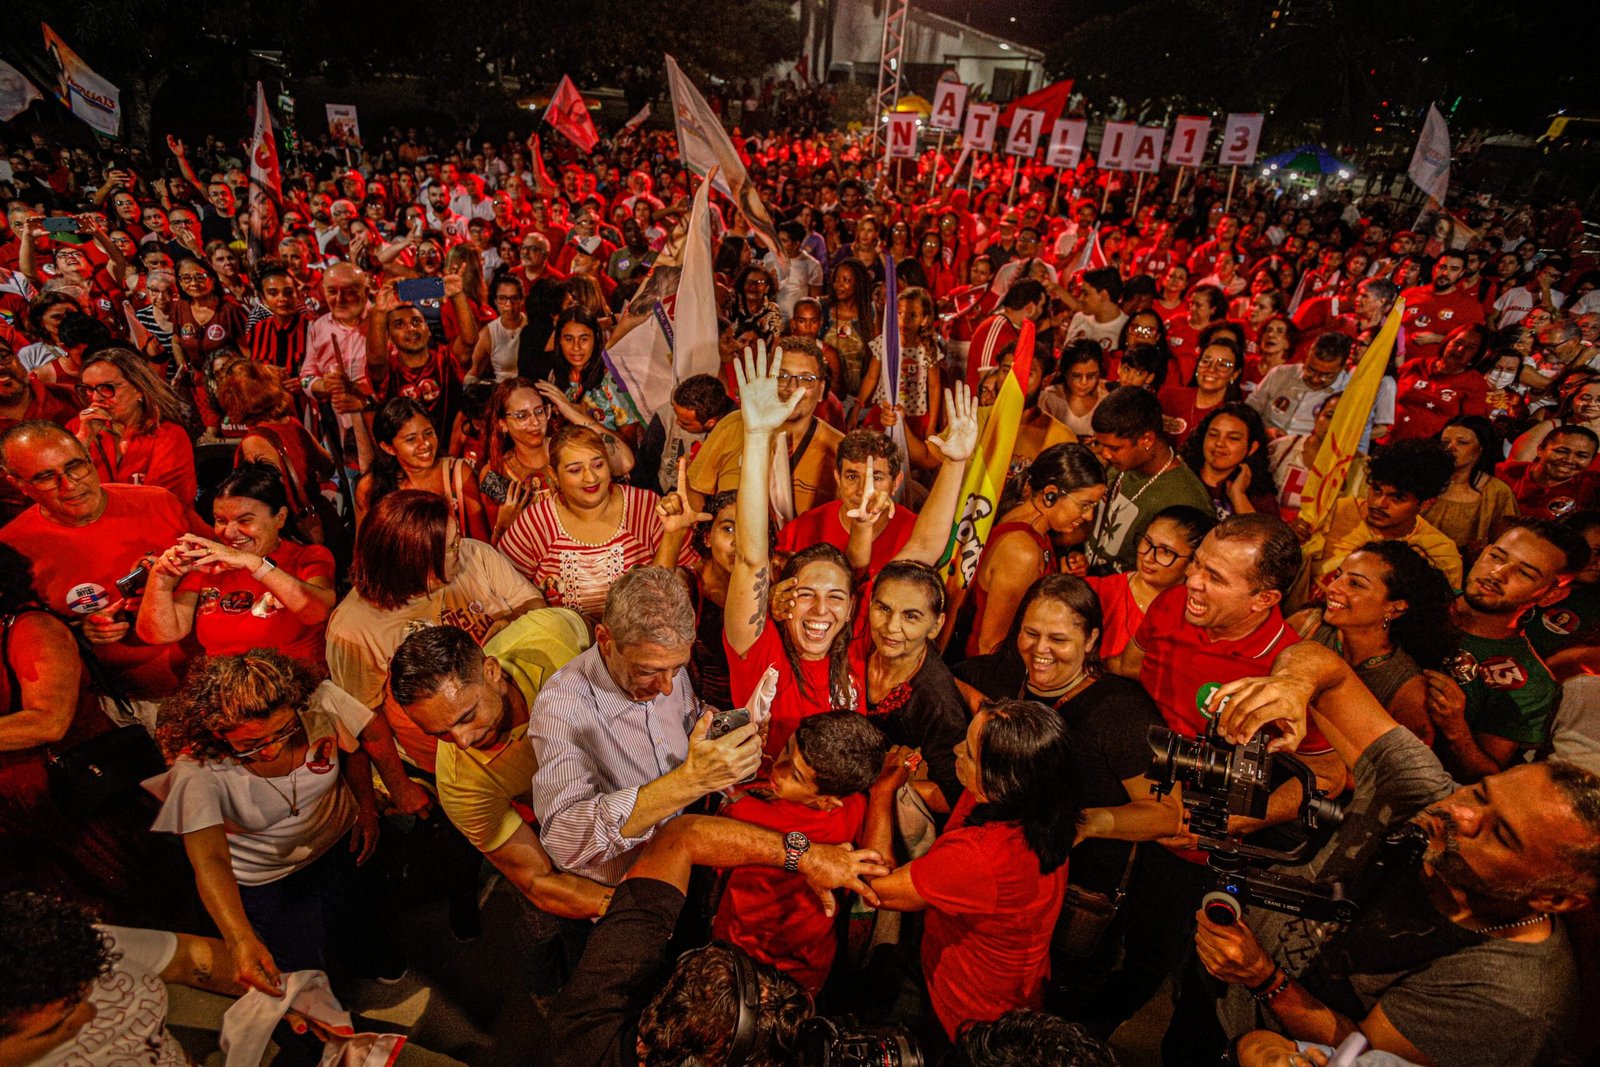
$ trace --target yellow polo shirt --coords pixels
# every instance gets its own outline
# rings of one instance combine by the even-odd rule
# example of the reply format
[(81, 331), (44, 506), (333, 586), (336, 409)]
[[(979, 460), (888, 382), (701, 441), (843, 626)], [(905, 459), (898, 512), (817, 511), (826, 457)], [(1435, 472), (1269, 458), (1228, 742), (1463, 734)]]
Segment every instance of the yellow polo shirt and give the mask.
[[(502, 743), (492, 750), (464, 749), (442, 738), (437, 749), (437, 782), (440, 805), (461, 833), (486, 855), (505, 844), (525, 822), (515, 803), (528, 806), (532, 779), (537, 767), (537, 758), (527, 738), (527, 722), (517, 725)], [(484, 645), (485, 654), (494, 658), (531, 707), (544, 681), (592, 643), (588, 629), (580, 615), (563, 607), (532, 610), (503, 629)]]
[[(1361, 517), (1357, 500), (1345, 497), (1336, 503), (1326, 536), (1325, 548), (1315, 568), (1316, 577), (1321, 578), (1335, 569), (1353, 551), (1369, 541), (1384, 540), (1376, 535)], [(1459, 548), (1450, 538), (1419, 516), (1413, 531), (1402, 539), (1420, 552), (1445, 575), (1453, 591), (1462, 588), (1463, 563)]]

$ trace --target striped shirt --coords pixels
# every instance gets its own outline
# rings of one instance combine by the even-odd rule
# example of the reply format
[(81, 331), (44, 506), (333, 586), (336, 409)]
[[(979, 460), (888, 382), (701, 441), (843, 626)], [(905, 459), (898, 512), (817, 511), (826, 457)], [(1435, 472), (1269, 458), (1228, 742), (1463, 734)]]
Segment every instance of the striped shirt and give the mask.
[(553, 862), (562, 869), (612, 886), (620, 881), (655, 828), (628, 838), (621, 833), (634, 808), (640, 788), (680, 766), (688, 756), (688, 738), (701, 708), (684, 667), (673, 678), (672, 691), (645, 702), (634, 701), (614, 681), (596, 644), (569, 662), (546, 682), (532, 705), (528, 734), (539, 764), (531, 788), (532, 804), (541, 826), (540, 839)]
[(247, 332), (247, 342), (252, 359), (294, 372), (301, 367), (306, 355), (310, 319), (302, 314), (297, 314), (286, 324), (280, 323), (274, 315), (251, 323)]

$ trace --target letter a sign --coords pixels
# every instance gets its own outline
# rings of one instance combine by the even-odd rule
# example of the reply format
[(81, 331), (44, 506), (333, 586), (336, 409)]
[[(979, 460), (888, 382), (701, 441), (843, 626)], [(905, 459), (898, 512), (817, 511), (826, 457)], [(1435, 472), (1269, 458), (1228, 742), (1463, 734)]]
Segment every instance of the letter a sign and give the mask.
[(1017, 109), (1013, 115), (1006, 150), (1007, 154), (1030, 157), (1035, 153), (1042, 133), (1045, 116), (1043, 111), (1028, 109)]
[(992, 151), (994, 147), (995, 134), (1000, 108), (998, 104), (988, 103), (975, 103), (968, 108), (963, 135), (966, 145), (974, 151)]
[(953, 133), (961, 130), (961, 121), (968, 90), (965, 84), (955, 79), (952, 72), (946, 72), (945, 78), (940, 81), (935, 91), (932, 111), (929, 120), (929, 127), (936, 131)]
[(1160, 171), (1165, 134), (1165, 128), (1160, 126), (1140, 126), (1135, 129), (1132, 144), (1132, 150), (1128, 158), (1128, 168), (1139, 173), (1156, 173)]
[(916, 156), (916, 114), (909, 113), (892, 113), (887, 116), (886, 125), (887, 154), (888, 158), (910, 158)]

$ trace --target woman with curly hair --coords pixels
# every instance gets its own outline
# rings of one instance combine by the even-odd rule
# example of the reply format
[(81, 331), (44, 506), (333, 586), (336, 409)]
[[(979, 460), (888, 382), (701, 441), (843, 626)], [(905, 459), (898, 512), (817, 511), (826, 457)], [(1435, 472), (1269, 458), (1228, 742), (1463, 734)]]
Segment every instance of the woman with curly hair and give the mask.
[(355, 889), (356, 867), (370, 860), (377, 843), (378, 825), (370, 766), (359, 740), (374, 714), (330, 682), (320, 683), (305, 665), (274, 649), (256, 649), (245, 654), (197, 660), (182, 690), (162, 704), (156, 735), (171, 770), (150, 785), (163, 803), (153, 829), (182, 835), (203, 903), (229, 947), (228, 976), (240, 984), (281, 996), (281, 972), (311, 968), (326, 970), (329, 946), (356, 949), (359, 937), (345, 942), (380, 911), (371, 896)]
[(1210, 411), (1182, 447), (1179, 455), (1198, 476), (1211, 495), (1219, 520), (1233, 515), (1260, 511), (1274, 515), (1279, 514), (1277, 490), (1269, 463), (1269, 441), (1263, 421), (1254, 409), (1243, 403), (1229, 403)]
[(876, 326), (872, 300), (873, 280), (871, 273), (855, 259), (844, 259), (835, 267), (829, 286), (829, 296), (823, 301), (828, 320), (820, 341), (838, 352), (843, 375), (834, 385), (842, 402), (848, 402), (859, 394), (869, 358), (868, 346), (875, 335)]

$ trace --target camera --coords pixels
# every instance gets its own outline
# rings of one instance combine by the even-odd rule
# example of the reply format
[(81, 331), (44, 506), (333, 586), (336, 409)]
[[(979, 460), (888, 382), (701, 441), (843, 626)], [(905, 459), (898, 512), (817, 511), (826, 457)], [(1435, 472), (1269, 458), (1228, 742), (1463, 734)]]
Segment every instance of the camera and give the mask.
[[(1202, 900), (1202, 908), (1213, 922), (1228, 926), (1238, 921), (1250, 903), (1320, 921), (1349, 921), (1358, 911), (1339, 883), (1321, 884), (1267, 870), (1273, 865), (1301, 863), (1309, 858), (1318, 829), (1336, 827), (1343, 821), (1343, 809), (1318, 788), (1312, 769), (1291, 754), (1268, 752), (1268, 737), (1260, 732), (1245, 744), (1234, 745), (1220, 739), (1214, 717), (1204, 738), (1191, 738), (1156, 725), (1147, 730), (1153, 758), (1147, 773), (1155, 795), (1165, 795), (1179, 784), (1190, 827), (1215, 876), (1213, 888)], [(1271, 792), (1289, 778), (1301, 782), (1302, 792), (1297, 824), (1305, 833), (1292, 849), (1275, 849), (1229, 834), (1230, 817), (1261, 819), (1266, 815)], [(1196, 700), (1203, 714), (1217, 685), (1202, 686)]]
[(714, 713), (707, 735), (708, 739), (715, 740), (736, 729), (749, 723), (750, 717), (748, 709), (744, 708), (736, 708), (728, 710), (719, 710)]
[(915, 1039), (906, 1028), (893, 1025), (858, 1025), (852, 1017), (836, 1019), (814, 1017), (802, 1023), (799, 1032), (799, 1064), (803, 1067), (923, 1067), (925, 1060)]

